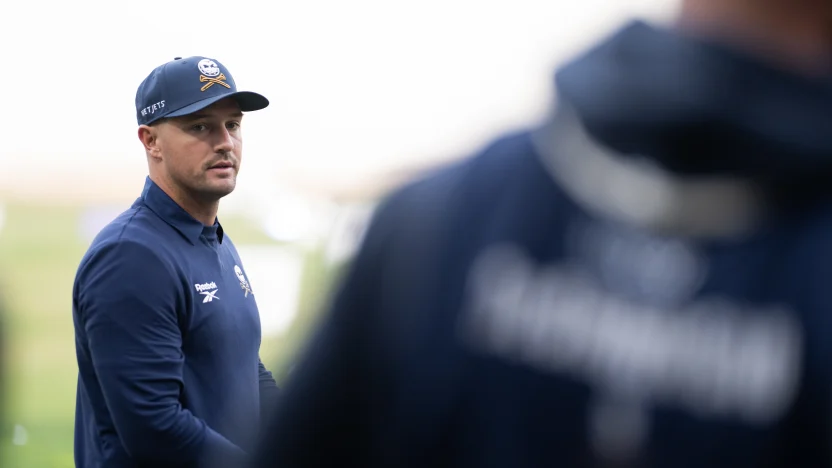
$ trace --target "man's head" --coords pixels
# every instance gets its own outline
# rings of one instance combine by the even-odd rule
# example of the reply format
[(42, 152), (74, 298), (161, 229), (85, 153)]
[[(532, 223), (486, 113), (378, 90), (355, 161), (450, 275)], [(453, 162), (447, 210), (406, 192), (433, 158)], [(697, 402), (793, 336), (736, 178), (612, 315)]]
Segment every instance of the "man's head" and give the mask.
[(828, 76), (832, 67), (832, 1), (828, 0), (680, 0), (678, 24), (688, 32), (722, 42), (730, 43), (767, 60), (805, 74)]
[(233, 191), (242, 156), (242, 140), (241, 127), (243, 112), (259, 110), (268, 106), (268, 100), (260, 94), (238, 90), (230, 72), (218, 61), (202, 57), (190, 57), (183, 59), (178, 58), (155, 68), (139, 86), (136, 96), (136, 115), (139, 126), (138, 135), (146, 150), (151, 178), (177, 198), (183, 198), (198, 203), (214, 202)]

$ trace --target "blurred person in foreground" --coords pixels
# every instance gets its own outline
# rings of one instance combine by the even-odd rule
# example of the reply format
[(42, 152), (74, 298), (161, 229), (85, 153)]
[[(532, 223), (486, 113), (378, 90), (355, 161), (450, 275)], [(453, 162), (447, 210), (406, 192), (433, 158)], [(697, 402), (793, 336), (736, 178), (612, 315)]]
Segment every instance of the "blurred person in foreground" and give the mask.
[(832, 199), (832, 2), (793, 0), (686, 0), (672, 27), (632, 21), (562, 67), (555, 77), (556, 100), (549, 120), (531, 131), (500, 137), (476, 156), (403, 187), (382, 203), (333, 305), (288, 381), (256, 460), (259, 467), (355, 466), (368, 467), (830, 467), (832, 406)]
[(139, 199), (98, 234), (80, 264), (73, 289), (73, 311), (79, 372), (76, 409), (75, 458), (76, 467), (242, 467), (257, 435), (260, 416), (276, 396), (276, 383), (259, 358), (261, 331), (258, 307), (238, 252), (217, 218), (220, 199), (234, 191), (242, 157), (242, 113), (263, 109), (269, 104), (265, 96), (237, 89), (231, 73), (218, 61), (204, 57), (178, 58), (155, 68), (139, 86), (136, 96), (138, 136), (146, 152), (149, 173)]

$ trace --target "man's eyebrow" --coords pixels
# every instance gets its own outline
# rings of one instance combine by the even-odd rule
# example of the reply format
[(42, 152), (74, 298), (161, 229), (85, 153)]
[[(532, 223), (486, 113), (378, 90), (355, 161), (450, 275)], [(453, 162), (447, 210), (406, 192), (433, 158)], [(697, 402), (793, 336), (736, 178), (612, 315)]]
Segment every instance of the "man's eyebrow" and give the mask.
[(181, 117), (182, 122), (183, 121), (192, 121), (197, 120), (208, 117), (208, 115), (206, 114), (196, 113), (194, 114), (189, 114)]
[[(185, 121), (192, 121), (201, 119), (205, 118), (209, 118), (214, 117), (210, 114), (202, 113), (194, 113), (181, 117)], [(241, 112), (236, 112), (228, 116), (234, 118), (242, 118), (244, 114)]]

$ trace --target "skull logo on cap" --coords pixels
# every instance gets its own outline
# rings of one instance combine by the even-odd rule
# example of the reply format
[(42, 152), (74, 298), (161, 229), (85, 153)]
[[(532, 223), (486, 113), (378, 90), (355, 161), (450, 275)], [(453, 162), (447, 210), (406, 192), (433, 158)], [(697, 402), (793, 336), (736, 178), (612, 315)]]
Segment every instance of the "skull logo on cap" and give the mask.
[(209, 77), (215, 77), (221, 74), (219, 67), (217, 63), (209, 59), (203, 59), (199, 61), (198, 66), (199, 69), (202, 74)]

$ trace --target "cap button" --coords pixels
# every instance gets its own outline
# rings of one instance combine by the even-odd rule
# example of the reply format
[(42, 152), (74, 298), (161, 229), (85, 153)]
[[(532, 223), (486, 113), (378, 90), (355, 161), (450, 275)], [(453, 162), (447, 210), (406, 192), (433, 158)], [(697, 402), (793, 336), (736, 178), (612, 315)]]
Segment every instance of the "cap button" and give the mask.
[(183, 58), (181, 57), (175, 57), (174, 60), (180, 60)]

